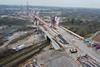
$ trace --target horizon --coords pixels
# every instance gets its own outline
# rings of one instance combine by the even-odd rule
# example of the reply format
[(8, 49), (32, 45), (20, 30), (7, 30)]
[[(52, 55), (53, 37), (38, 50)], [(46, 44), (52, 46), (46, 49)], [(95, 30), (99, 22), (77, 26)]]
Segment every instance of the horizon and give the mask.
[(99, 5), (100, 1), (96, 0), (83, 0), (85, 1), (81, 0), (75, 0), (77, 1), (68, 0), (53, 0), (55, 1), (51, 0), (52, 1), (48, 0), (42, 0), (44, 1), (39, 0), (35, 1), (37, 0), (15, 0), (17, 1), (10, 0), (2, 1), (0, 0), (0, 5), (15, 5), (20, 6), (27, 5), (27, 3), (31, 6), (38, 6), (51, 7), (71, 7), (74, 8), (74, 7), (78, 8), (76, 7), (81, 8), (99, 8), (100, 10), (100, 3)]
[[(83, 7), (68, 7), (56, 6), (45, 6), (41, 5), (43, 6), (39, 5), (30, 5), (27, 6), (35, 7), (41, 7), (46, 8), (44, 7), (49, 8), (47, 7), (54, 8), (72, 8), (75, 9), (73, 8), (85, 9), (100, 9), (100, 8), (95, 8)], [(9, 5), (5, 4), (0, 4), (0, 6), (26, 6), (28, 5), (10, 5), (8, 4)]]

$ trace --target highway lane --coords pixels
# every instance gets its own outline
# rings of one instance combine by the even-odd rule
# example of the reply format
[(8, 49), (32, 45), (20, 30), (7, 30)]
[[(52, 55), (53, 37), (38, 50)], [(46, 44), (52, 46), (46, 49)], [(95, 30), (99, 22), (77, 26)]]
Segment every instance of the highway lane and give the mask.
[(46, 27), (46, 31), (43, 26), (42, 28), (40, 25), (40, 29), (44, 32), (46, 36), (48, 36), (51, 41), (52, 45), (56, 51), (57, 50), (61, 48), (60, 47), (54, 39), (53, 39), (56, 34), (57, 33), (54, 33), (50, 28)]
[[(100, 67), (100, 64), (99, 63), (100, 60), (98, 58), (100, 57), (98, 54), (94, 53), (92, 50), (90, 50), (91, 49), (85, 46), (84, 48), (84, 46), (85, 44), (84, 45), (81, 45), (82, 42), (82, 40), (70, 34), (71, 34), (60, 28), (58, 28), (55, 30), (56, 33), (58, 33), (64, 36), (63, 37), (65, 40), (67, 40), (69, 44), (74, 46), (75, 45), (75, 48), (77, 46), (80, 51), (79, 55), (82, 56), (86, 54), (88, 54), (93, 57), (92, 58), (88, 59), (88, 62), (86, 61), (87, 60), (87, 58), (83, 59), (80, 60), (81, 64), (83, 67)], [(81, 62), (82, 60), (84, 60), (85, 62)], [(72, 56), (75, 57), (75, 55)], [(96, 55), (94, 56), (94, 54)], [(97, 60), (97, 61), (94, 60)], [(77, 56), (76, 57), (77, 58)], [(83, 47), (82, 46), (83, 46)], [(94, 54), (93, 54), (94, 53)], [(94, 61), (95, 61), (95, 62)], [(98, 62), (97, 62), (98, 61)]]
[[(62, 35), (65, 40), (70, 44), (74, 46), (75, 46), (80, 49), (81, 53), (80, 55), (89, 54), (89, 56), (90, 56), (94, 59), (96, 59), (99, 63), (100, 61), (100, 56), (93, 51), (84, 44), (82, 46), (81, 43), (83, 42), (79, 37), (78, 39), (79, 36), (74, 35), (69, 32), (65, 30), (61, 27), (58, 27), (56, 30), (56, 34), (58, 34), (57, 33)], [(49, 25), (47, 23), (37, 16), (35, 16), (37, 19), (45, 25), (47, 26)], [(52, 31), (53, 30), (49, 29), (49, 33), (51, 33), (52, 32), (54, 35), (55, 33), (53, 32)], [(55, 37), (56, 35), (52, 36)], [(49, 34), (51, 35), (53, 34)], [(49, 28), (49, 27), (48, 27), (48, 28)]]
[[(36, 58), (39, 65), (43, 64), (44, 66), (45, 67), (67, 67), (65, 66), (72, 67), (79, 67), (81, 66), (77, 65), (77, 63), (75, 63), (73, 59), (72, 60), (72, 56), (71, 58), (70, 56), (66, 54), (66, 52), (62, 50), (63, 51), (49, 50), (48, 51), (44, 51), (38, 55), (37, 56)], [(40, 67), (41, 67), (41, 66), (40, 65)]]
[(71, 44), (76, 46), (79, 47), (79, 50), (80, 48), (83, 54), (88, 54), (93, 58), (97, 60), (99, 63), (100, 61), (100, 55), (99, 55), (94, 51), (90, 48), (87, 47), (86, 44), (83, 43), (82, 45), (83, 40), (81, 40), (73, 35), (62, 29), (63, 28), (58, 27), (58, 29), (57, 29), (59, 33), (61, 33), (66, 40)]
[[(84, 44), (83, 46), (82, 44), (83, 40), (81, 39), (85, 39), (80, 36), (71, 32), (70, 32), (66, 29), (62, 27), (57, 27), (55, 31), (56, 31), (56, 35), (57, 33), (62, 35), (65, 40), (70, 44), (74, 45), (78, 48), (80, 49), (81, 53), (80, 55), (89, 54), (90, 56), (98, 61), (99, 64), (100, 61), (100, 56), (93, 51)], [(37, 18), (38, 20), (44, 24), (48, 26), (48, 24), (44, 21), (38, 17)], [(52, 30), (53, 30), (53, 29), (52, 28)]]

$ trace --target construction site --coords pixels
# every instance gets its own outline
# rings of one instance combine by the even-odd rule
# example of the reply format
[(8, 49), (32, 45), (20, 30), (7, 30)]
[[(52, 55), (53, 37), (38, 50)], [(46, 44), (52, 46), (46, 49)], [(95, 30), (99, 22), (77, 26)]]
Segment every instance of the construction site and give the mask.
[[(10, 18), (15, 18), (27, 21), (28, 21), (32, 24), (27, 25), (26, 27), (15, 32), (10, 36), (6, 38), (8, 39), (2, 44), (4, 45), (0, 45), (0, 67), (100, 67), (100, 50), (99, 52), (100, 46), (99, 42), (100, 32), (97, 32), (94, 36), (90, 38), (91, 40), (85, 38), (62, 26), (61, 24), (60, 26), (61, 21), (62, 21), (59, 15), (60, 14), (62, 13), (58, 12), (54, 13), (52, 11), (52, 16), (44, 16), (43, 17), (42, 12), (36, 11), (28, 7), (28, 2), (25, 11), (17, 11), (15, 16), (10, 16)], [(93, 51), (94, 47), (97, 51), (98, 49), (98, 52)], [(1, 27), (0, 29), (6, 28), (6, 25), (5, 27)], [(87, 45), (87, 44), (90, 46), (89, 48)], [(1, 37), (2, 39), (2, 36)]]
[[(20, 12), (20, 16), (17, 17), (17, 16), (14, 18), (23, 19), (27, 19), (32, 22), (32, 25), (28, 25), (28, 26), (30, 29), (22, 31), (20, 31), (13, 33), (13, 35), (8, 38), (10, 39), (6, 42), (0, 47), (2, 51), (2, 52), (0, 53), (5, 52), (6, 54), (7, 48), (9, 51), (10, 49), (12, 54), (9, 54), (8, 57), (7, 57), (0, 59), (0, 63), (1, 67), (16, 67), (14, 66), (23, 67), (67, 67), (89, 67), (87, 66), (94, 67), (98, 67), (100, 66), (100, 62), (99, 62), (100, 57), (97, 53), (93, 52), (91, 48), (89, 48), (85, 45), (84, 44), (86, 44), (82, 42), (84, 41), (84, 38), (65, 28), (59, 25), (59, 20), (58, 22), (57, 20), (58, 24), (48, 22), (44, 21), (43, 18), (40, 18), (39, 13), (40, 12), (36, 12), (32, 11), (30, 12), (29, 12), (24, 15), (24, 14)], [(54, 20), (49, 20), (52, 22), (54, 21), (55, 22)], [(81, 45), (82, 43), (83, 43), (83, 45)]]

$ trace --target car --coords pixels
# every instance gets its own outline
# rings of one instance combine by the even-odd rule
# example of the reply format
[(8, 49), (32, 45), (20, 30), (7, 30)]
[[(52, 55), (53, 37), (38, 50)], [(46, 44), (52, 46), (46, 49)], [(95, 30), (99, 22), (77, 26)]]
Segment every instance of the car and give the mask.
[(91, 43), (93, 41), (89, 38), (88, 38), (84, 40), (84, 43)]
[(70, 51), (72, 53), (77, 53), (79, 51), (75, 48), (71, 48)]

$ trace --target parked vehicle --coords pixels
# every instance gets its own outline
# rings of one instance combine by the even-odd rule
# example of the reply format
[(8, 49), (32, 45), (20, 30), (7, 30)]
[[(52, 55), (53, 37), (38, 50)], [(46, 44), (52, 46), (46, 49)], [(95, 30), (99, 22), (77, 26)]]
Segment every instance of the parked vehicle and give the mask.
[(69, 50), (71, 51), (69, 52), (73, 53), (77, 53), (78, 52), (76, 48), (73, 48)]
[(89, 38), (88, 38), (84, 40), (84, 43), (91, 43), (93, 41)]

